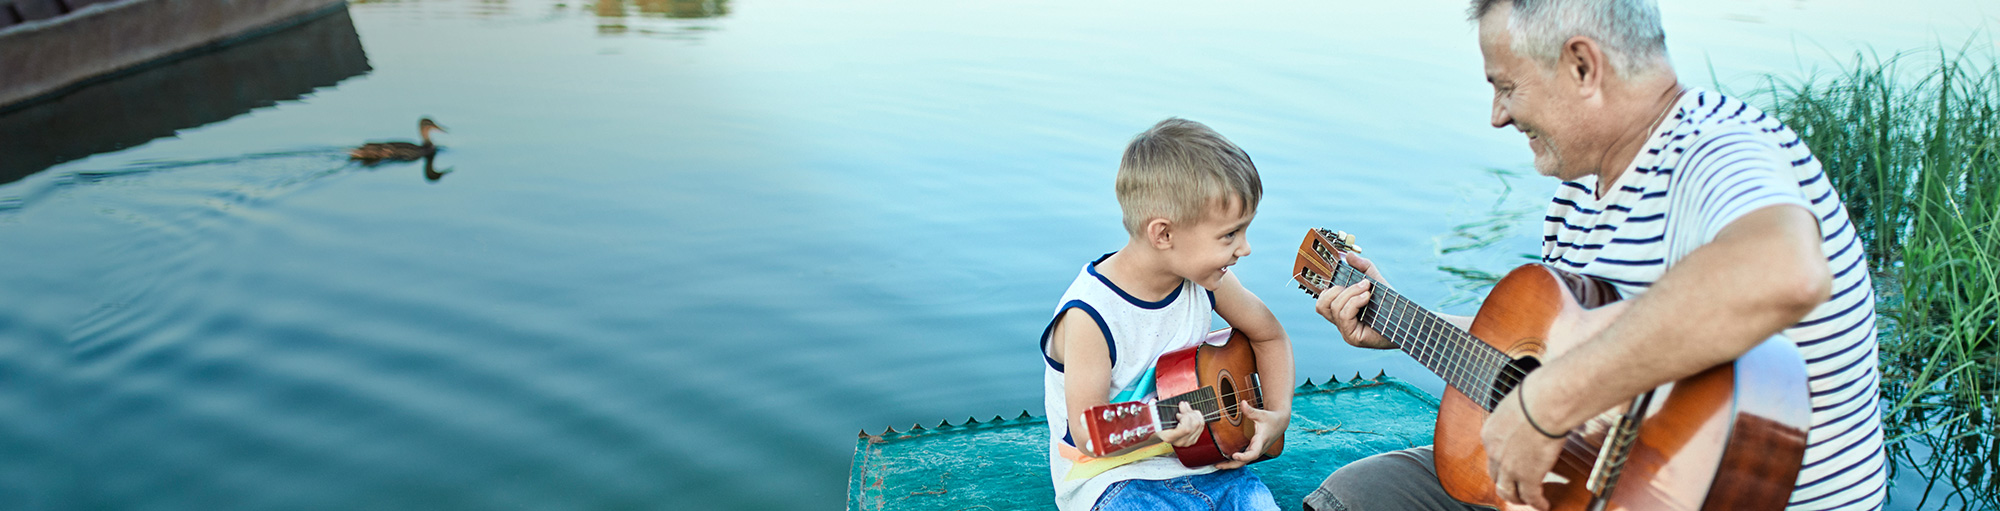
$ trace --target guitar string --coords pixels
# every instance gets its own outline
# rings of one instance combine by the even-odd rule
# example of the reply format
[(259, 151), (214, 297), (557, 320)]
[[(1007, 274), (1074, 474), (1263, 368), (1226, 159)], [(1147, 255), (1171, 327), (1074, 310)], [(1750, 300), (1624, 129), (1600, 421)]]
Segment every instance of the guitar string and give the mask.
[[(1221, 418), (1225, 414), (1235, 416), (1245, 402), (1240, 395), (1246, 392), (1256, 392), (1261, 387), (1248, 387), (1237, 391), (1232, 394), (1238, 397), (1236, 404), (1220, 407), (1214, 412), (1203, 411), (1203, 423), (1213, 422)], [(1175, 401), (1170, 403), (1165, 400), (1157, 401), (1152, 405), (1159, 409), (1168, 409), (1177, 410), (1179, 402), (1187, 402), (1199, 409), (1202, 405), (1211, 403), (1222, 398), (1216, 397), (1192, 401)], [(1162, 423), (1172, 420), (1178, 426), (1178, 419), (1177, 414), (1162, 417)], [(1167, 398), (1171, 400), (1176, 398)]]
[[(1477, 402), (1488, 410), (1520, 386), (1527, 373), (1507, 355), (1396, 293), (1388, 288), (1383, 295), (1386, 300), (1373, 300), (1364, 306), (1358, 319), (1386, 335), (1394, 334), (1417, 345), (1411, 354), (1427, 367), (1436, 367), (1438, 373), (1469, 397), (1481, 395)], [(1315, 297), (1328, 286), (1329, 282), (1352, 285), (1366, 279), (1373, 287), (1386, 289), (1383, 284), (1348, 264), (1340, 257), (1333, 265), (1334, 278), (1328, 279), (1316, 274), (1300, 273), (1294, 277), (1312, 281), (1321, 289), (1317, 291), (1300, 284), (1302, 288)], [(1473, 358), (1482, 367), (1498, 367), (1491, 383), (1473, 383), (1467, 373), (1475, 370)], [(1455, 338), (1460, 345), (1458, 351), (1470, 353), (1468, 357), (1437, 358), (1451, 347), (1428, 343), (1432, 339), (1443, 339), (1449, 343)], [(1322, 265), (1326, 264), (1326, 252), (1316, 243), (1314, 249), (1319, 252)], [(1414, 327), (1407, 326), (1412, 318), (1420, 320)], [(1320, 234), (1324, 237), (1334, 235), (1321, 228)], [(1389, 312), (1386, 319), (1379, 313), (1385, 309)], [(1451, 336), (1441, 338), (1440, 333)]]
[[(1459, 337), (1467, 337), (1453, 325), (1438, 325), (1442, 320), (1410, 304), (1392, 291), (1386, 291), (1381, 304), (1372, 304), (1375, 314), (1365, 314), (1371, 310), (1364, 308), (1365, 322), (1385, 333), (1403, 338), (1410, 347), (1413, 355), (1426, 365), (1436, 367), (1442, 375), (1453, 380), (1454, 385), (1465, 390), (1491, 390), (1491, 385), (1475, 385), (1467, 379), (1472, 361), (1461, 357), (1443, 359), (1449, 364), (1439, 364), (1439, 352), (1446, 349), (1423, 341), (1439, 332), (1447, 332)], [(1351, 284), (1367, 277), (1341, 261), (1339, 278), (1332, 282)], [(1490, 349), (1483, 353), (1478, 351), (1470, 353), (1486, 366), (1499, 366), (1504, 359), (1494, 356), (1489, 346), (1480, 345)], [(1518, 369), (1496, 374), (1510, 386), (1518, 384)], [(1329, 284), (1325, 278), (1315, 274), (1306, 279), (1322, 289)], [(1416, 328), (1405, 327), (1409, 317), (1428, 320), (1417, 324)], [(1417, 316), (1417, 312), (1425, 312), (1425, 316)], [(1462, 343), (1471, 339), (1459, 339)]]
[[(1387, 289), (1380, 304), (1371, 302), (1362, 310), (1364, 323), (1386, 334), (1394, 334), (1413, 344), (1411, 354), (1428, 367), (1433, 367), (1468, 396), (1481, 395), (1479, 401), (1482, 406), (1490, 406), (1519, 385), (1525, 374), (1517, 365), (1509, 363), (1512, 359), (1491, 346), (1479, 343), (1467, 333), (1419, 307), (1412, 310), (1413, 302)], [(1437, 337), (1440, 332), (1447, 333), (1460, 344), (1458, 351), (1470, 353), (1480, 367), (1497, 367), (1493, 383), (1473, 383), (1469, 374), (1475, 361), (1462, 356), (1439, 360), (1441, 352), (1451, 348), (1428, 343), (1426, 337)], [(1329, 279), (1315, 273), (1302, 272), (1294, 277), (1310, 281), (1322, 290), (1332, 284), (1352, 285), (1366, 279), (1378, 288), (1383, 284), (1349, 265), (1343, 259), (1335, 263), (1335, 278)], [(1411, 318), (1426, 320), (1411, 328), (1404, 325)], [(1389, 314), (1385, 320), (1381, 313), (1385, 308)], [(1310, 294), (1313, 290), (1301, 284)]]
[[(1185, 402), (1198, 409), (1205, 405), (1209, 405), (1223, 398), (1220, 396), (1195, 400), (1189, 400), (1173, 401), (1181, 396), (1174, 397), (1152, 403), (1156, 409), (1172, 409), (1177, 411), (1179, 403)], [(1259, 386), (1241, 389), (1229, 395), (1236, 397), (1233, 404), (1224, 407), (1220, 407), (1216, 413), (1229, 412), (1232, 416), (1239, 406), (1246, 401), (1241, 396), (1246, 392), (1255, 392), (1261, 390)], [(1211, 419), (1219, 417), (1203, 415)], [(1204, 387), (1204, 389), (1212, 389), (1212, 387)]]

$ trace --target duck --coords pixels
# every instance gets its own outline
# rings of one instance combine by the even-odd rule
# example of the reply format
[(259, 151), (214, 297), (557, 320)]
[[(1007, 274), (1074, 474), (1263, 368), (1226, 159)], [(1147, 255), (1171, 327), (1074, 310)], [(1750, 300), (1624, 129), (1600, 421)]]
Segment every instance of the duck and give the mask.
[(408, 161), (426, 158), (436, 154), (437, 148), (428, 134), (433, 130), (448, 133), (445, 129), (427, 117), (421, 118), (418, 126), (422, 145), (399, 141), (367, 143), (350, 151), (350, 158), (372, 165), (381, 161)]

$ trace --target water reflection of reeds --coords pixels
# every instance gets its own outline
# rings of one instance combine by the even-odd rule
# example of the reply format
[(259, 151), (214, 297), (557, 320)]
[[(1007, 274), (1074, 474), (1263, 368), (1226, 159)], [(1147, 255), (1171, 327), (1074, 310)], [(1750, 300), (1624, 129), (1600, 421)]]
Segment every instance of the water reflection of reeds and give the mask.
[(677, 20), (701, 20), (724, 17), (729, 13), (729, 0), (598, 0), (588, 6), (598, 19), (597, 30), (600, 35), (620, 35), (633, 32), (643, 35), (677, 37), (686, 37), (689, 32), (712, 30), (712, 26), (701, 24), (677, 24), (677, 31), (666, 31), (644, 27), (635, 27), (625, 18), (632, 17)]
[(1888, 454), (1899, 470), (1914, 470), (1927, 487), (1913, 493), (1919, 502), (1899, 505), (1919, 509), (2000, 508), (2000, 445), (1994, 434), (2000, 408), (2000, 234), (2000, 66), (1991, 55), (1932, 53), (1860, 58), (1844, 74), (1792, 83), (1775, 80), (1761, 93), (1770, 111), (1804, 136), (1845, 201), (1866, 246), (1878, 288), (1878, 310), (1886, 323), (1880, 335)]
[(1499, 244), (1515, 237), (1517, 230), (1527, 225), (1533, 214), (1542, 210), (1542, 202), (1532, 200), (1522, 203), (1513, 185), (1520, 173), (1504, 169), (1492, 168), (1486, 170), (1496, 184), (1490, 187), (1482, 186), (1466, 191), (1468, 202), (1482, 204), (1478, 211), (1469, 214), (1476, 219), (1457, 224), (1449, 231), (1434, 239), (1439, 270), (1448, 276), (1447, 282), (1453, 289), (1451, 296), (1442, 304), (1447, 307), (1476, 302), (1514, 266), (1539, 261), (1537, 254), (1522, 252), (1510, 254)]

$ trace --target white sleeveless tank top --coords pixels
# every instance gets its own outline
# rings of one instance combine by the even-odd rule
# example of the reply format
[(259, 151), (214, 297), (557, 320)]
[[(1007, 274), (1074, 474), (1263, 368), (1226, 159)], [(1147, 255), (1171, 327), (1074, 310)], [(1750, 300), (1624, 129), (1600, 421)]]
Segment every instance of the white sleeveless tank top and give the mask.
[(1069, 434), (1063, 367), (1049, 353), (1049, 341), (1056, 321), (1071, 309), (1080, 309), (1100, 328), (1108, 344), (1112, 363), (1108, 403), (1154, 398), (1154, 369), (1157, 359), (1165, 353), (1199, 344), (1210, 329), (1213, 310), (1212, 293), (1187, 280), (1162, 300), (1151, 303), (1130, 295), (1097, 272), (1096, 265), (1112, 255), (1108, 254), (1085, 266), (1062, 297), (1052, 319), (1042, 335), (1041, 348), (1044, 356), (1045, 406), (1050, 432), (1050, 466), (1059, 510), (1089, 510), (1106, 488), (1117, 481), (1135, 479), (1160, 480), (1215, 471), (1212, 467), (1188, 468), (1171, 456), (1152, 457), (1116, 467), (1084, 480), (1065, 480), (1073, 465), (1088, 459)]

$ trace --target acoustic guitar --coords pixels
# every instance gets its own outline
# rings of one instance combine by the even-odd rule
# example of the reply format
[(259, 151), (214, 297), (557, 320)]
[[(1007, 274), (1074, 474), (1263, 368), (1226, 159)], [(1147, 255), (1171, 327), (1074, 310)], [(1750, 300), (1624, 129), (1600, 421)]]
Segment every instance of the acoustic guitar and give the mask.
[[(1154, 432), (1177, 427), (1179, 404), (1186, 402), (1205, 418), (1205, 429), (1193, 445), (1172, 449), (1184, 466), (1199, 467), (1228, 461), (1230, 455), (1247, 449), (1255, 432), (1253, 423), (1244, 412), (1244, 406), (1264, 408), (1253, 350), (1247, 337), (1227, 327), (1209, 333), (1201, 344), (1163, 354), (1155, 364), (1155, 395), (1168, 397), (1151, 402), (1137, 401), (1113, 403), (1088, 408), (1084, 414), (1088, 440), (1085, 450), (1098, 457), (1114, 456), (1158, 442)], [(1282, 451), (1282, 436), (1278, 436), (1266, 450), (1260, 461), (1278, 456)]]
[[(1795, 346), (1783, 336), (1773, 336), (1737, 359), (1642, 394), (1625, 406), (1570, 432), (1542, 490), (1555, 510), (1780, 510), (1787, 504), (1802, 462), (1811, 412), (1804, 363)], [(1439, 409), (1434, 438), (1436, 466), (1441, 483), (1454, 498), (1470, 504), (1500, 507), (1479, 432), (1495, 405), (1539, 364), (1550, 332), (1587, 310), (1620, 299), (1611, 284), (1536, 263), (1517, 267), (1495, 285), (1467, 331), (1373, 281), (1371, 304), (1362, 308), (1358, 320), (1386, 336), (1447, 384)], [(1353, 250), (1351, 234), (1311, 228), (1300, 245), (1294, 268), (1294, 280), (1313, 297), (1332, 285), (1349, 286), (1370, 278), (1346, 263), (1339, 253)]]

